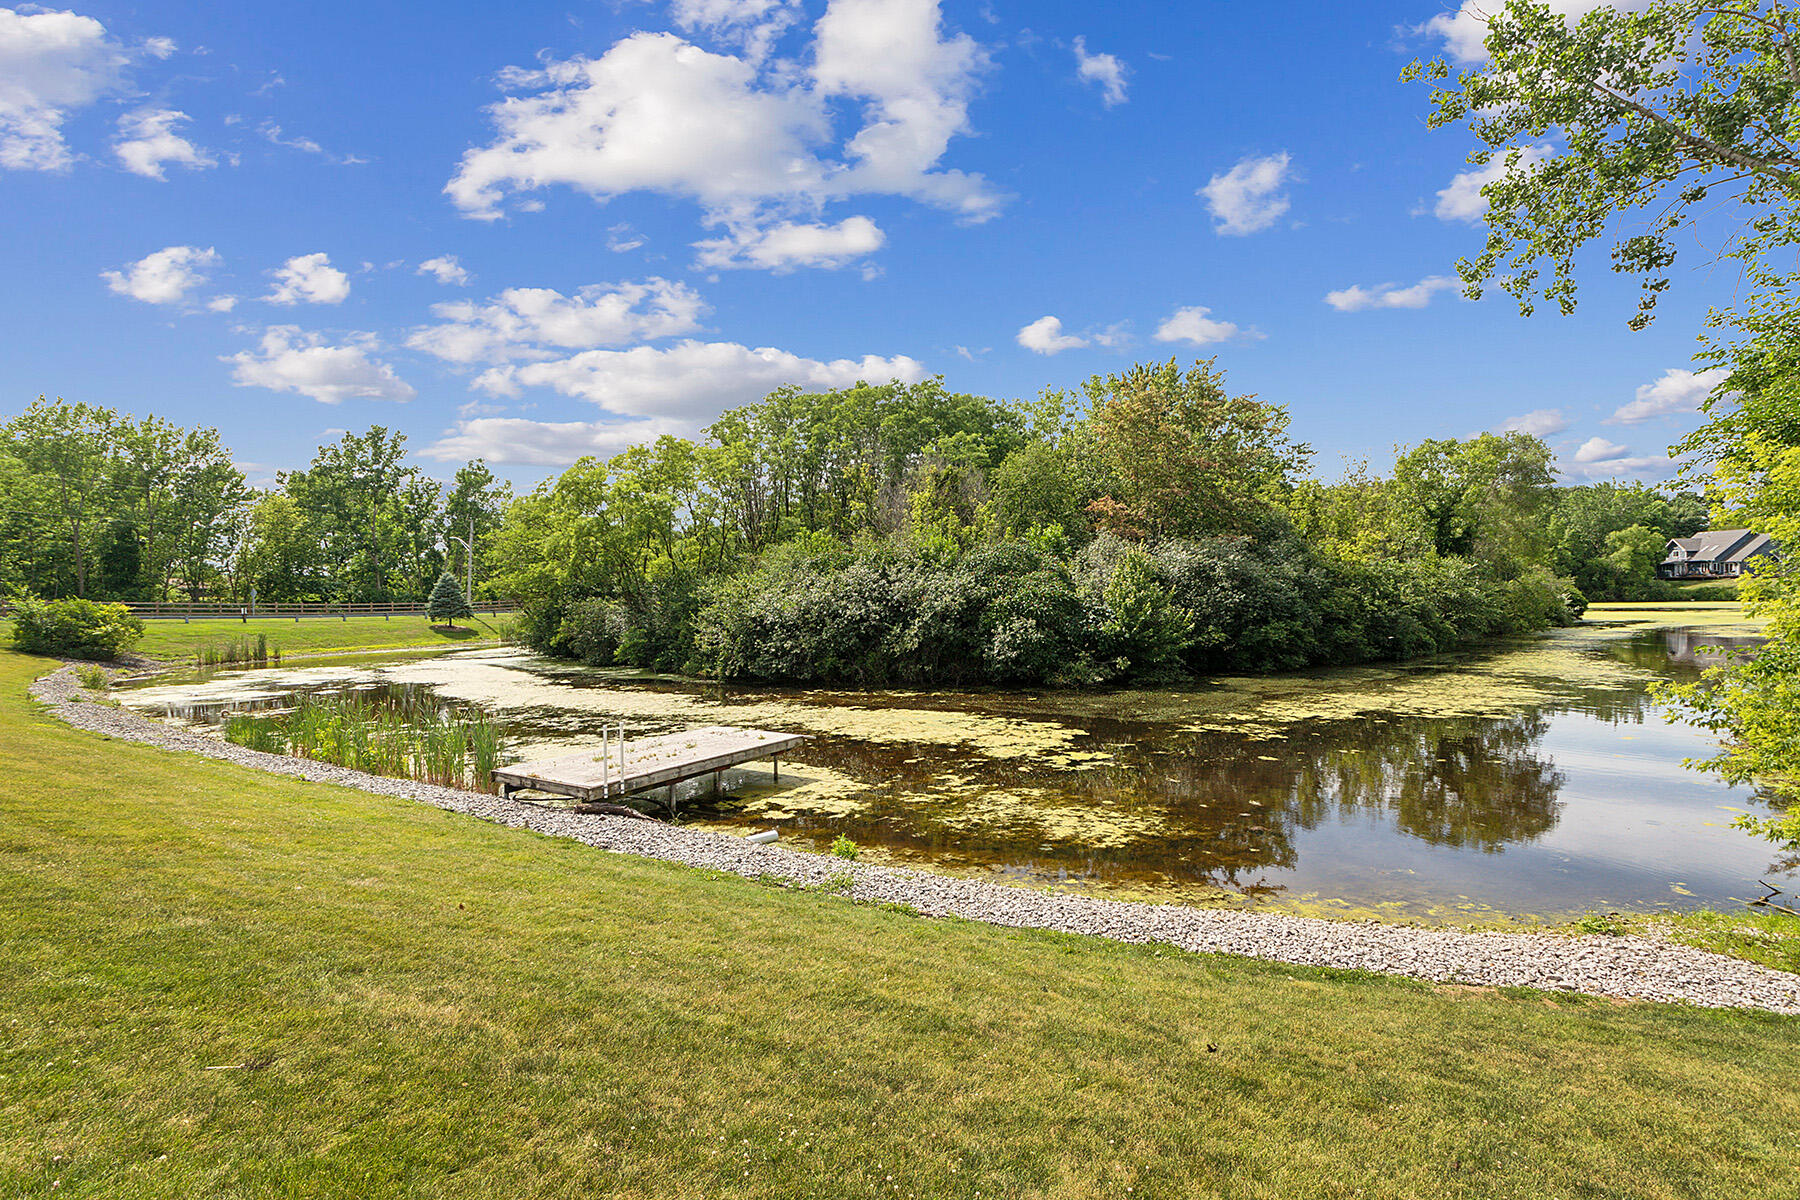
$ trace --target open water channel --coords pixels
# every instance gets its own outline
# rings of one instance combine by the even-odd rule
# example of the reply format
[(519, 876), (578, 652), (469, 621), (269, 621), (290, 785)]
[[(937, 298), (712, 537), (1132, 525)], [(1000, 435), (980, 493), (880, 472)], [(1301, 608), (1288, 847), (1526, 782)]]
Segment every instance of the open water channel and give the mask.
[(1719, 906), (1760, 893), (1757, 878), (1791, 882), (1796, 865), (1728, 823), (1738, 811), (1768, 812), (1768, 800), (1682, 766), (1715, 749), (1703, 731), (1668, 722), (1647, 689), (1654, 679), (1692, 679), (1714, 650), (1752, 646), (1754, 630), (1734, 623), (1666, 625), (1667, 617), (1625, 612), (1575, 630), (1430, 662), (1122, 692), (873, 692), (733, 686), (570, 665), (509, 649), (335, 661), (328, 664), (167, 676), (119, 694), (125, 704), (160, 718), (209, 727), (230, 710), (286, 706), (301, 692), (362, 691), (378, 699), (421, 693), (487, 710), (510, 737), (507, 761), (594, 743), (602, 724), (623, 722), (634, 736), (721, 723), (796, 732), (812, 738), (773, 782), (766, 762), (727, 772), (721, 793), (699, 783), (683, 791), (682, 822), (743, 832), (778, 826), (784, 841), (822, 849), (843, 833), (876, 860), (1128, 897), (1371, 913), (1419, 919)]

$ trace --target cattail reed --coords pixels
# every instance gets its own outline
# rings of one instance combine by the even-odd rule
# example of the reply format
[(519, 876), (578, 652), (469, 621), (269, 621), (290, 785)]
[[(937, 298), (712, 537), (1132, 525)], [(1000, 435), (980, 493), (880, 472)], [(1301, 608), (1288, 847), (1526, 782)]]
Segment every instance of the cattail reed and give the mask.
[(493, 721), (477, 709), (441, 707), (416, 694), (403, 697), (398, 703), (382, 704), (363, 696), (306, 696), (289, 712), (267, 716), (236, 712), (225, 719), (225, 739), (250, 748), (326, 762), (374, 774), (481, 791), (494, 791), (491, 775), (504, 751), (504, 739)]
[(266, 634), (259, 633), (253, 637), (244, 636), (222, 644), (210, 645), (196, 650), (196, 666), (203, 668), (238, 665), (266, 666), (281, 663), (281, 652), (278, 646), (271, 645)]

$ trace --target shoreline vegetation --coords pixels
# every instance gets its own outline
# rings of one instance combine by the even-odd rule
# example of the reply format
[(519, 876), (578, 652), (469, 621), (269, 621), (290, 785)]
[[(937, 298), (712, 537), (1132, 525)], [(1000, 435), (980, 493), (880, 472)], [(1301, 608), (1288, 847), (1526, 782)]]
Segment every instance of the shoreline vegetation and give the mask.
[(505, 740), (494, 722), (472, 706), (442, 705), (415, 695), (400, 703), (381, 703), (359, 696), (304, 696), (293, 708), (276, 713), (252, 711), (231, 713), (226, 717), (222, 731), (225, 741), (257, 751), (329, 763), (367, 774), (406, 779), (477, 792), (497, 791), (491, 775), (505, 752)]
[(1355, 465), (1335, 484), (1310, 478), (1311, 447), (1290, 437), (1286, 410), (1231, 391), (1212, 361), (1184, 369), (1172, 360), (1091, 379), (1079, 390), (1016, 403), (948, 391), (939, 380), (808, 393), (789, 388), (720, 417), (700, 443), (666, 437), (603, 462), (588, 458), (513, 503), (488, 555), (495, 587), (520, 603), (519, 639), (541, 652), (585, 661), (730, 679), (854, 686), (1085, 686), (1410, 659), (1576, 621), (1590, 600), (1670, 598), (1683, 593), (1654, 579), (1664, 539), (1704, 527), (1708, 515), (1698, 497), (1633, 485), (1553, 486), (1550, 449), (1541, 439), (1516, 433), (1422, 443), (1399, 451), (1387, 476)]

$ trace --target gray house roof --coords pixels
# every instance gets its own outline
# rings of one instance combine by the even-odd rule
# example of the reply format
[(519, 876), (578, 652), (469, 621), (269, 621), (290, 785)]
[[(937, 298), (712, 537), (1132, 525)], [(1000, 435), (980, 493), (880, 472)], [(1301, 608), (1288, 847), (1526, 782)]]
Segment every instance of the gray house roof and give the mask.
[(1703, 531), (1690, 538), (1669, 539), (1664, 565), (1697, 562), (1711, 563), (1741, 563), (1756, 555), (1770, 552), (1775, 548), (1769, 536), (1745, 529)]

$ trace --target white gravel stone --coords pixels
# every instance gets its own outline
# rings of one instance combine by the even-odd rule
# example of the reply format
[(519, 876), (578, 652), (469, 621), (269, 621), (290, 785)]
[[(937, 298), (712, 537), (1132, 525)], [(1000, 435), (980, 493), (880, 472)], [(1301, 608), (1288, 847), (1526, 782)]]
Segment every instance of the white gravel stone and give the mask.
[(81, 729), (287, 775), (398, 797), (607, 850), (803, 886), (843, 884), (852, 899), (905, 904), (928, 916), (951, 915), (998, 925), (1086, 934), (1132, 943), (1161, 943), (1198, 953), (1230, 954), (1302, 965), (1366, 970), (1474, 986), (1523, 986), (1619, 998), (1800, 1014), (1800, 976), (1672, 943), (1643, 938), (1467, 931), (1328, 920), (1273, 913), (1156, 905), (1026, 889), (902, 868), (857, 863), (701, 830), (630, 819), (570, 813), (484, 794), (361, 773), (327, 764), (252, 750), (159, 722), (125, 709), (93, 702), (66, 667), (34, 682), (31, 692), (62, 719)]

